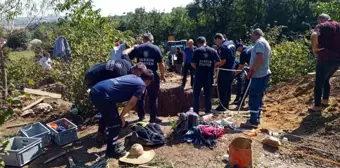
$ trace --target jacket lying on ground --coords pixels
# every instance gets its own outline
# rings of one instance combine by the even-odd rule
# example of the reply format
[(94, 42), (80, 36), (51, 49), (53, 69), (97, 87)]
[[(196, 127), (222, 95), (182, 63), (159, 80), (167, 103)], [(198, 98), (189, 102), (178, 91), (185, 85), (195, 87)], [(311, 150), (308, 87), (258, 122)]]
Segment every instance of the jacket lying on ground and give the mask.
[(194, 144), (203, 146), (204, 145), (210, 148), (211, 149), (215, 148), (217, 145), (217, 139), (221, 138), (222, 137), (224, 133), (224, 130), (225, 129), (214, 126), (204, 125), (201, 125), (194, 127), (187, 132), (183, 137), (183, 140)]
[(180, 115), (176, 125), (177, 125), (176, 129), (175, 130), (175, 134), (176, 136), (180, 136), (184, 135), (187, 131), (191, 129), (195, 126), (197, 126), (199, 121), (199, 117), (197, 113), (193, 112), (187, 112), (185, 113), (180, 113)]
[(144, 123), (138, 123), (135, 125), (131, 127), (133, 128), (131, 128), (133, 131), (131, 136), (125, 138), (125, 147), (127, 151), (133, 144), (137, 143), (142, 145), (151, 146), (159, 146), (164, 144), (165, 142), (165, 138), (164, 134), (159, 125), (158, 125), (154, 123), (142, 124)]

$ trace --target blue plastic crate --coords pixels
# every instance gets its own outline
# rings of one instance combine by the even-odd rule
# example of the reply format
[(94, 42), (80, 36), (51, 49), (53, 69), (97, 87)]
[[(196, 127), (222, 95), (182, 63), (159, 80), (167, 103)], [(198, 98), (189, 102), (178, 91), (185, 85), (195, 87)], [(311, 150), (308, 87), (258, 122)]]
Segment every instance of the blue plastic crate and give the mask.
[[(65, 118), (63, 118), (46, 124), (48, 128), (49, 130), (50, 128), (52, 140), (58, 145), (61, 146), (71, 143), (77, 140), (78, 140), (77, 131), (77, 127), (76, 125)], [(55, 123), (58, 125), (66, 125), (69, 127), (65, 130), (60, 132), (54, 129), (50, 126), (51, 123)]]
[(40, 138), (42, 139), (42, 146), (45, 147), (51, 144), (51, 141), (50, 130), (44, 126), (44, 125), (39, 122), (33, 124), (27, 125), (21, 128), (19, 132), (23, 137)]
[(39, 138), (16, 137), (15, 137), (14, 137), (9, 140), (9, 144), (6, 146), (5, 150), (8, 154), (0, 154), (0, 156), (4, 161), (6, 166), (15, 166), (20, 167), (28, 163), (33, 160), (39, 156), (43, 153), (42, 140)]

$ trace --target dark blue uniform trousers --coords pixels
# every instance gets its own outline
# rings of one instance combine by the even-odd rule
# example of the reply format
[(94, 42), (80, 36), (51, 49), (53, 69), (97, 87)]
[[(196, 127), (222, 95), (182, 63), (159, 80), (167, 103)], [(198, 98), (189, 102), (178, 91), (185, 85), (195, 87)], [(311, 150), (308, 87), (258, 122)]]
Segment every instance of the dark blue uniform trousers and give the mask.
[(200, 97), (201, 89), (203, 88), (205, 99), (205, 111), (206, 113), (210, 113), (212, 106), (211, 100), (212, 88), (212, 84), (213, 80), (202, 80), (198, 79), (201, 77), (197, 77), (197, 74), (195, 80), (194, 84), (193, 93), (194, 98), (193, 103), (194, 112), (199, 113)]
[(234, 77), (233, 76), (234, 74), (235, 73), (231, 72), (220, 70), (218, 76), (218, 89), (220, 101), (220, 105), (221, 103), (225, 108), (229, 108), (229, 104), (231, 97), (232, 84), (233, 82)]
[(237, 82), (237, 89), (235, 101), (238, 101), (242, 99), (242, 94), (244, 90), (245, 84), (245, 74), (243, 71), (241, 72), (235, 77)]
[(106, 127), (107, 135), (107, 142), (106, 155), (109, 156), (113, 156), (114, 154), (115, 148), (117, 145), (117, 141), (119, 137), (119, 134), (122, 128), (122, 124), (117, 107), (115, 101), (109, 99), (106, 95), (95, 89), (91, 89), (90, 95), (90, 99), (101, 114), (104, 123)]
[(148, 104), (149, 102), (150, 114), (150, 118), (151, 120), (156, 118), (158, 113), (158, 95), (160, 87), (160, 80), (158, 75), (157, 72), (154, 72), (155, 76), (154, 75), (154, 80), (148, 85), (146, 91), (148, 92), (144, 92), (144, 95), (142, 95), (141, 101), (138, 102), (138, 117), (140, 118), (144, 118), (145, 116), (145, 104), (144, 106), (145, 93), (147, 93), (149, 99)]
[(257, 125), (260, 123), (260, 119), (262, 110), (264, 93), (267, 87), (270, 78), (270, 74), (266, 76), (261, 78), (251, 78), (251, 82), (249, 90), (249, 100), (250, 118), (250, 123), (253, 125)]
[(235, 101), (241, 101), (244, 96), (245, 95), (244, 101), (248, 96), (249, 94), (249, 89), (246, 93), (246, 90), (249, 84), (250, 80), (246, 79), (246, 76), (244, 72), (243, 71), (236, 76), (237, 84), (237, 91)]

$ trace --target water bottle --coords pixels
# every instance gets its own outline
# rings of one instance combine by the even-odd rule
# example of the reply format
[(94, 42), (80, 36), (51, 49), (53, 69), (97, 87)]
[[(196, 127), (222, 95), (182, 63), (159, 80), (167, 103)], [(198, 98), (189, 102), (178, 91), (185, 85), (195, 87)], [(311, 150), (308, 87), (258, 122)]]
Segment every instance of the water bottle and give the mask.
[(195, 113), (193, 107), (191, 107), (187, 113), (186, 112), (187, 118), (188, 128), (189, 130), (194, 127), (198, 125), (198, 119), (199, 117), (197, 113)]

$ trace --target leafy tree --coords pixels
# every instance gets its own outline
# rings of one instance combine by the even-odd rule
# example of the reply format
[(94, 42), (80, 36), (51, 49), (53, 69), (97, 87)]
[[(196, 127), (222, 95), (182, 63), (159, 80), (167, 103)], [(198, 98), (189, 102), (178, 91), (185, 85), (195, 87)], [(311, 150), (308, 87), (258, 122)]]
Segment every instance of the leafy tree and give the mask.
[(316, 9), (315, 14), (318, 15), (322, 13), (326, 13), (330, 15), (334, 20), (340, 21), (340, 1), (336, 0), (329, 0), (327, 1), (321, 1), (316, 3)]
[(66, 0), (65, 3), (61, 3), (57, 5), (57, 10), (61, 12), (66, 12), (66, 17), (58, 23), (59, 30), (52, 35), (53, 39), (59, 35), (65, 36), (71, 46), (73, 59), (72, 63), (60, 62), (55, 62), (55, 70), (53, 74), (59, 82), (60, 81), (67, 86), (66, 98), (77, 104), (82, 111), (87, 111), (90, 104), (88, 100), (87, 89), (84, 83), (84, 78), (86, 70), (95, 63), (100, 63), (106, 61), (109, 57), (108, 51), (109, 51), (113, 48), (116, 41), (121, 40), (125, 41), (131, 45), (135, 42), (133, 38), (129, 36), (129, 32), (122, 32), (115, 29), (115, 23), (109, 18), (100, 16), (100, 10), (93, 10), (91, 0)]
[(28, 33), (25, 31), (19, 30), (15, 30), (17, 31), (14, 31), (10, 34), (8, 36), (7, 46), (13, 49), (22, 48), (20, 49), (25, 49), (27, 48), (28, 40), (29, 36), (28, 38)]

